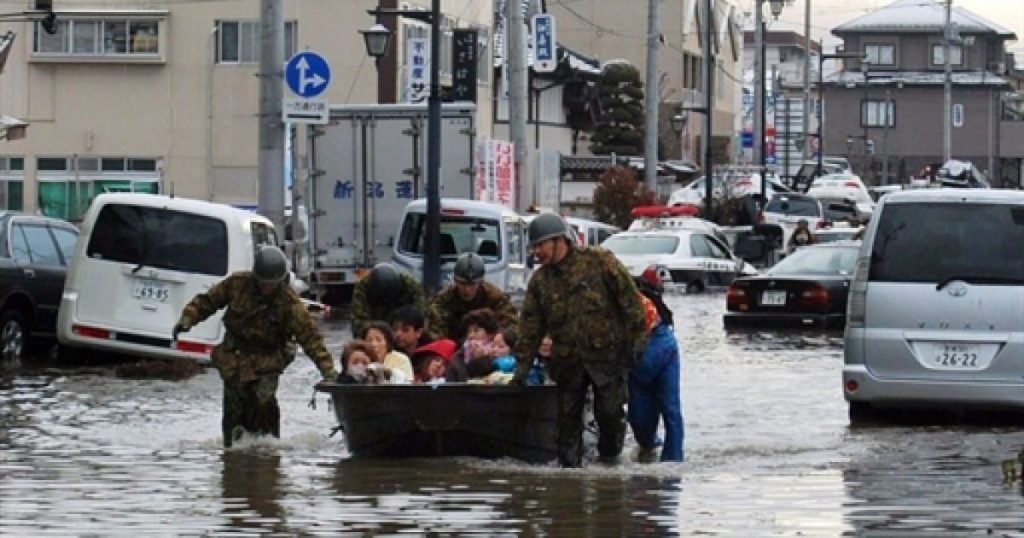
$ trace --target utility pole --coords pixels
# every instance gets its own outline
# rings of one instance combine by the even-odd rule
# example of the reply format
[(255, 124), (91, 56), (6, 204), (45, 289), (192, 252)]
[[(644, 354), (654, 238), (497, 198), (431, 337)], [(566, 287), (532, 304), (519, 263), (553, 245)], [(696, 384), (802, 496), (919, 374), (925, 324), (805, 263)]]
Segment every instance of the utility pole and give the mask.
[(889, 161), (888, 138), (888, 134), (890, 122), (890, 108), (892, 103), (890, 90), (886, 88), (883, 121), (883, 135), (882, 144), (883, 152), (882, 175), (883, 178), (881, 184), (886, 185), (890, 184), (889, 177)]
[(943, 133), (943, 163), (948, 162), (951, 158), (951, 128), (952, 88), (951, 73), (950, 50), (950, 43), (952, 36), (951, 16), (952, 0), (945, 0), (945, 17), (943, 47), (944, 63), (944, 112), (943, 116), (944, 120)]
[(284, 20), (281, 0), (261, 0), (260, 36), (258, 166), (258, 204), (260, 213), (271, 220), (279, 237), (284, 237), (284, 180), (283, 175), (284, 155), (282, 110), (282, 75), (284, 55)]
[(659, 87), (658, 65), (659, 33), (659, 7), (661, 0), (648, 0), (647, 54), (646, 63), (645, 116), (644, 176), (646, 187), (653, 192), (657, 191), (658, 143)]
[(703, 217), (707, 220), (715, 220), (712, 212), (713, 204), (713, 180), (714, 176), (713, 163), (713, 149), (711, 141), (713, 130), (713, 113), (714, 69), (715, 64), (713, 38), (713, 25), (712, 16), (714, 8), (714, 0), (705, 0), (704, 37), (703, 44), (704, 48), (704, 62), (703, 69), (705, 93), (704, 115), (704, 135), (702, 139), (703, 144), (705, 181), (704, 213)]
[(811, 105), (810, 90), (810, 70), (811, 58), (810, 60), (812, 42), (810, 30), (811, 24), (811, 0), (805, 0), (805, 18), (804, 23), (805, 45), (805, 55), (803, 69), (803, 90), (804, 98), (802, 127), (803, 143), (802, 155), (806, 158), (810, 158), (809, 130)]
[(758, 165), (762, 163), (763, 141), (764, 137), (762, 113), (764, 105), (763, 101), (764, 83), (764, 72), (763, 68), (764, 58), (762, 54), (763, 41), (765, 37), (763, 33), (764, 23), (762, 10), (763, 0), (755, 0), (754, 4), (755, 10), (755, 39), (754, 62), (754, 127), (753, 131), (754, 141), (752, 145), (753, 157), (753, 164)]
[(525, 63), (525, 25), (522, 0), (505, 0), (505, 14), (506, 24), (504, 70), (504, 75), (508, 77), (508, 93), (509, 135), (514, 147), (515, 163), (515, 177), (517, 193), (515, 206), (518, 211), (523, 212), (534, 203), (535, 192), (532, 181), (527, 183), (524, 172), (527, 168), (526, 160), (528, 152), (526, 139), (527, 123), (527, 67)]

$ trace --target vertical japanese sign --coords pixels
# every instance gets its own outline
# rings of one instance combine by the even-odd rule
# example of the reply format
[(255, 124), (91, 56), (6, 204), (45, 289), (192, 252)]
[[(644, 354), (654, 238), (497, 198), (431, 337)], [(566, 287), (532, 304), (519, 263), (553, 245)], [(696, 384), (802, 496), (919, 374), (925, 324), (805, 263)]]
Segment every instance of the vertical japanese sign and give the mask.
[(511, 142), (499, 140), (484, 140), (477, 146), (477, 159), (476, 176), (474, 184), (474, 197), (479, 200), (500, 204), (514, 209), (515, 197), (515, 178), (514, 147)]
[(515, 185), (514, 146), (512, 142), (497, 140), (492, 140), (493, 147), (492, 154), (494, 165), (494, 178), (495, 190), (493, 196), (493, 201), (510, 208), (514, 209), (515, 197)]
[(557, 63), (555, 56), (556, 52), (555, 29), (555, 18), (550, 14), (536, 14), (532, 19), (532, 35), (534, 47), (534, 56), (533, 67), (536, 72), (551, 72), (555, 70)]
[(406, 57), (408, 59), (407, 72), (406, 103), (416, 104), (426, 102), (429, 92), (429, 68), (430, 48), (428, 38), (411, 38), (406, 41), (407, 46)]
[(477, 72), (478, 54), (477, 29), (454, 29), (453, 34), (454, 43), (453, 50), (453, 59), (452, 64), (453, 68), (452, 79), (453, 86), (452, 90), (454, 101), (467, 101), (476, 102), (477, 94)]

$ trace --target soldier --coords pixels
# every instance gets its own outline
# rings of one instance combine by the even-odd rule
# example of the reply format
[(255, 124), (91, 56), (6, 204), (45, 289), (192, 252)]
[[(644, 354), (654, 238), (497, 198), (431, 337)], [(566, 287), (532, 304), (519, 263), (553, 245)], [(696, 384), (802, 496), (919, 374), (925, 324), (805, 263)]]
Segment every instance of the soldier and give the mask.
[(598, 452), (602, 461), (616, 462), (624, 443), (627, 376), (645, 342), (645, 321), (637, 289), (628, 272), (612, 254), (598, 247), (577, 247), (568, 235), (566, 223), (555, 214), (542, 214), (529, 223), (529, 237), (533, 252), (542, 266), (537, 269), (529, 283), (519, 324), (520, 337), (515, 350), (518, 363), (514, 382), (523, 384), (544, 337), (548, 334), (552, 341), (551, 357), (548, 363), (549, 374), (559, 387), (559, 430), (558, 443), (559, 461), (564, 467), (579, 467), (582, 463), (583, 408), (588, 387), (593, 387), (595, 416), (599, 430)]
[(377, 264), (370, 272), (355, 285), (351, 306), (352, 335), (361, 335), (367, 322), (377, 320), (391, 323), (393, 311), (404, 305), (413, 305), (422, 312), (426, 311), (426, 302), (420, 284), (411, 276), (401, 272), (391, 263), (383, 262)]
[(512, 304), (508, 295), (496, 286), (484, 280), (485, 268), (483, 259), (477, 253), (464, 253), (457, 259), (454, 269), (454, 283), (443, 290), (435, 297), (429, 308), (426, 326), (429, 333), (434, 339), (449, 338), (459, 342), (464, 341), (466, 330), (462, 322), (464, 316), (470, 311), (484, 308), (488, 308), (497, 314), (499, 326), (503, 328), (515, 328), (518, 314), (516, 307)]
[(234, 273), (188, 303), (172, 331), (173, 340), (220, 309), (228, 307), (222, 319), (226, 330), (223, 341), (212, 351), (211, 360), (220, 373), (224, 386), (222, 426), (225, 446), (229, 448), (244, 432), (280, 436), (280, 412), (276, 397), (279, 377), (294, 358), (293, 337), (316, 365), (325, 380), (334, 381), (336, 374), (332, 357), (326, 348), (315, 324), (297, 295), (285, 282), (288, 273), (285, 255), (276, 247), (264, 246), (256, 253), (253, 270)]

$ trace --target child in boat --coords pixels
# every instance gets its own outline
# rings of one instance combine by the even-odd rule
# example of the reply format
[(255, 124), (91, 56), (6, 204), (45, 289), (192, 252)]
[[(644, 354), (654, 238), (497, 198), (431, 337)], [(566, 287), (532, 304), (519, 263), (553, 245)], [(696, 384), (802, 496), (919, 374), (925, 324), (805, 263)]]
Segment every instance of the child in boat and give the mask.
[(367, 344), (361, 340), (352, 340), (343, 348), (341, 359), (342, 372), (338, 376), (336, 381), (340, 384), (361, 384), (366, 383), (368, 368), (372, 361), (372, 352)]
[(531, 367), (527, 375), (527, 385), (544, 385), (548, 379), (546, 374), (547, 362), (551, 355), (552, 339), (546, 335), (542, 340), (541, 345), (537, 352), (537, 356), (533, 360)]
[(516, 358), (510, 353), (516, 342), (516, 331), (510, 327), (497, 332), (492, 342), (490, 355), (471, 360), (467, 366), (467, 371), (470, 383), (479, 384), (508, 384), (514, 375), (516, 366)]
[(414, 376), (412, 366), (408, 356), (399, 351), (395, 350), (395, 342), (391, 327), (382, 321), (370, 321), (364, 327), (360, 337), (367, 345), (373, 353), (375, 361), (390, 371), (389, 384), (401, 384), (411, 382)]
[(488, 308), (483, 308), (469, 311), (463, 318), (463, 324), (466, 329), (466, 339), (462, 348), (464, 361), (468, 364), (472, 360), (480, 358), (493, 358), (494, 340), (500, 328), (498, 318), (494, 311)]
[(446, 381), (446, 369), (454, 354), (456, 345), (454, 341), (449, 339), (441, 339), (419, 347), (413, 352), (412, 361), (416, 375), (415, 382), (420, 383), (442, 383)]

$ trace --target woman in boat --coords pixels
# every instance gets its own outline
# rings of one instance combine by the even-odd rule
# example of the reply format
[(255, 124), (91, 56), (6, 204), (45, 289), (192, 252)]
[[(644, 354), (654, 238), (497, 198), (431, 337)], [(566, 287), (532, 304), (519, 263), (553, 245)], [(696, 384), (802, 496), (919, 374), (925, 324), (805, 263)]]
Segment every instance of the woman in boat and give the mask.
[(375, 361), (395, 372), (399, 372), (406, 382), (411, 381), (414, 376), (411, 363), (407, 355), (395, 349), (395, 341), (390, 325), (381, 321), (372, 321), (367, 323), (359, 337), (365, 342), (372, 352)]

